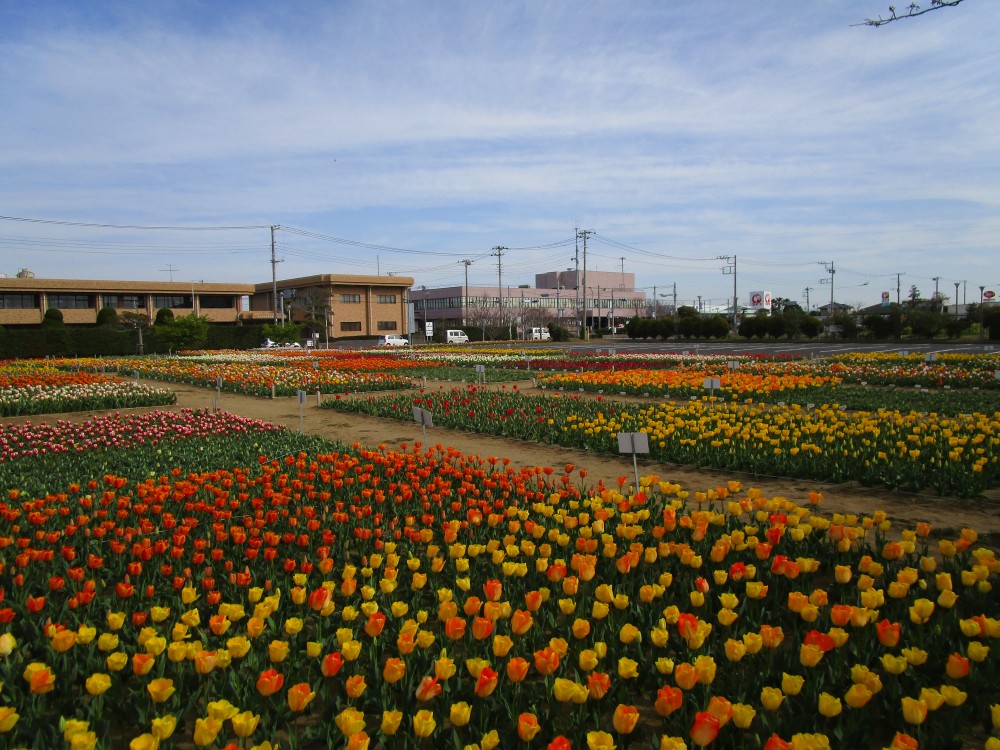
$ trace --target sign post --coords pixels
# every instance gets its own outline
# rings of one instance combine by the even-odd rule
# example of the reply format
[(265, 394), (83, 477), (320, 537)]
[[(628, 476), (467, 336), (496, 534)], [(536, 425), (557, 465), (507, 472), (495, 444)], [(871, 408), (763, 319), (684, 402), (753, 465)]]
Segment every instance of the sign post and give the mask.
[(300, 435), (304, 433), (304, 406), (306, 399), (306, 391), (303, 389), (298, 389), (297, 394), (299, 406)]
[(639, 481), (636, 457), (638, 453), (649, 454), (648, 434), (641, 432), (622, 432), (617, 434), (618, 441), (619, 453), (632, 453), (635, 482), (635, 491), (638, 492), (639, 488)]
[(433, 427), (432, 413), (428, 410), (418, 407), (413, 407), (412, 412), (414, 421), (421, 425), (424, 442), (426, 442), (426, 427)]

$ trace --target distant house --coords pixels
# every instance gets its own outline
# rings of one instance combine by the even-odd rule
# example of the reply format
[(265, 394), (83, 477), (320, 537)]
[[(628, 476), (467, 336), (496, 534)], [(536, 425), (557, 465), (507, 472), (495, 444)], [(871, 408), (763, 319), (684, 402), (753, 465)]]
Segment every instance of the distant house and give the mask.
[(854, 308), (849, 305), (834, 302), (832, 305), (829, 303), (818, 307), (819, 318), (827, 318), (840, 313), (848, 313), (852, 312)]

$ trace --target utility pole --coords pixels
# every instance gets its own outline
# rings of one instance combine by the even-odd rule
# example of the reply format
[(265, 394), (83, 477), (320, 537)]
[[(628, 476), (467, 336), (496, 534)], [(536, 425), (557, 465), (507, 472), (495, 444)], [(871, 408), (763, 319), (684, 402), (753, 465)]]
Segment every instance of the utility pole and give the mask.
[(654, 284), (653, 289), (653, 293), (654, 307), (653, 318), (656, 319), (659, 317), (658, 312), (658, 303), (657, 292), (657, 288)]
[(165, 271), (169, 273), (169, 281), (172, 282), (173, 280), (173, 273), (178, 270), (176, 267), (171, 264), (167, 264), (167, 267), (164, 269), (160, 269), (161, 271)]
[(573, 254), (574, 272), (576, 275), (576, 283), (574, 289), (575, 295), (573, 300), (576, 305), (576, 331), (578, 335), (583, 325), (582, 321), (583, 317), (580, 302), (580, 227), (573, 227), (573, 236), (576, 240), (576, 249)]
[(673, 307), (672, 314), (676, 316), (677, 306), (677, 286), (676, 282), (673, 282), (673, 291), (672, 295), (673, 299)]
[(621, 265), (621, 285), (620, 287), (623, 291), (625, 288), (624, 270), (625, 256), (620, 257)]
[(493, 246), (491, 256), (495, 255), (498, 260), (498, 297), (500, 316), (499, 322), (501, 328), (504, 319), (504, 315), (502, 289), (502, 258), (503, 254), (508, 248), (501, 246)]
[(959, 285), (960, 287), (961, 282), (958, 281), (954, 282), (955, 290), (955, 318), (959, 318), (958, 309), (959, 304), (958, 299)]
[(900, 278), (902, 273), (897, 272), (896, 277), (897, 275), (897, 305), (901, 305), (901, 291)]
[(465, 276), (462, 305), (462, 325), (466, 325), (466, 311), (468, 304), (468, 268), (474, 261), (468, 259), (464, 259), (460, 262), (465, 266), (464, 270)]
[(939, 286), (940, 276), (936, 276), (931, 278), (935, 283), (935, 289), (933, 301), (937, 303), (940, 298), (939, 293)]
[(810, 296), (810, 292), (813, 288), (807, 286), (804, 291), (805, 295), (806, 305), (806, 314), (809, 315), (811, 314)]
[(274, 319), (274, 324), (278, 325), (279, 307), (276, 279), (276, 264), (281, 261), (276, 260), (275, 247), (275, 232), (278, 227), (275, 225), (270, 226), (271, 242), (271, 254), (272, 276), (272, 288)]
[(830, 279), (822, 279), (821, 283), (830, 283), (830, 306), (829, 317), (835, 314), (834, 306), (834, 278), (835, 270), (833, 262), (820, 262), (820, 263), (830, 275)]
[(587, 316), (589, 312), (586, 299), (587, 287), (587, 240), (590, 235), (594, 234), (594, 230), (579, 230), (577, 235), (582, 237), (583, 241), (583, 284), (584, 314), (583, 322), (584, 340), (589, 342), (589, 327), (587, 321)]
[(732, 256), (718, 256), (718, 258), (726, 261), (727, 265), (722, 268), (723, 274), (732, 274), (733, 276), (733, 333), (736, 334), (738, 330), (738, 322), (737, 317), (738, 313), (737, 298), (737, 258), (735, 254)]

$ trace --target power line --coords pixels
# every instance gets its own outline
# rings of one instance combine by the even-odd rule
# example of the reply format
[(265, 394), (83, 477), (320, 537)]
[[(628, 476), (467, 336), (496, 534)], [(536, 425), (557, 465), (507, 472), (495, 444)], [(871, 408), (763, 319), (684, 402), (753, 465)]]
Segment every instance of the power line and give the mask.
[(4, 216), (0, 216), (0, 220), (28, 223), (65, 226), (112, 229), (127, 229), (181, 231), (225, 231), (255, 229), (268, 229), (269, 225), (216, 226), (196, 227), (173, 226), (131, 225), (104, 223), (75, 222), (69, 221)]

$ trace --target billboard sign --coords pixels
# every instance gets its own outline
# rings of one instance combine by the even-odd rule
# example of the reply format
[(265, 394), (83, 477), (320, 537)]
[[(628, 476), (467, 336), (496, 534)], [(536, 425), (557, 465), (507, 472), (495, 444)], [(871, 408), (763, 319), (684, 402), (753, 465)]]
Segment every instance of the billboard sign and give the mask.
[(770, 310), (772, 301), (771, 293), (768, 291), (754, 291), (750, 293), (750, 307), (755, 310), (764, 309)]
[(890, 304), (890, 293), (887, 291), (883, 291), (881, 294), (881, 305), (884, 307), (888, 307)]

